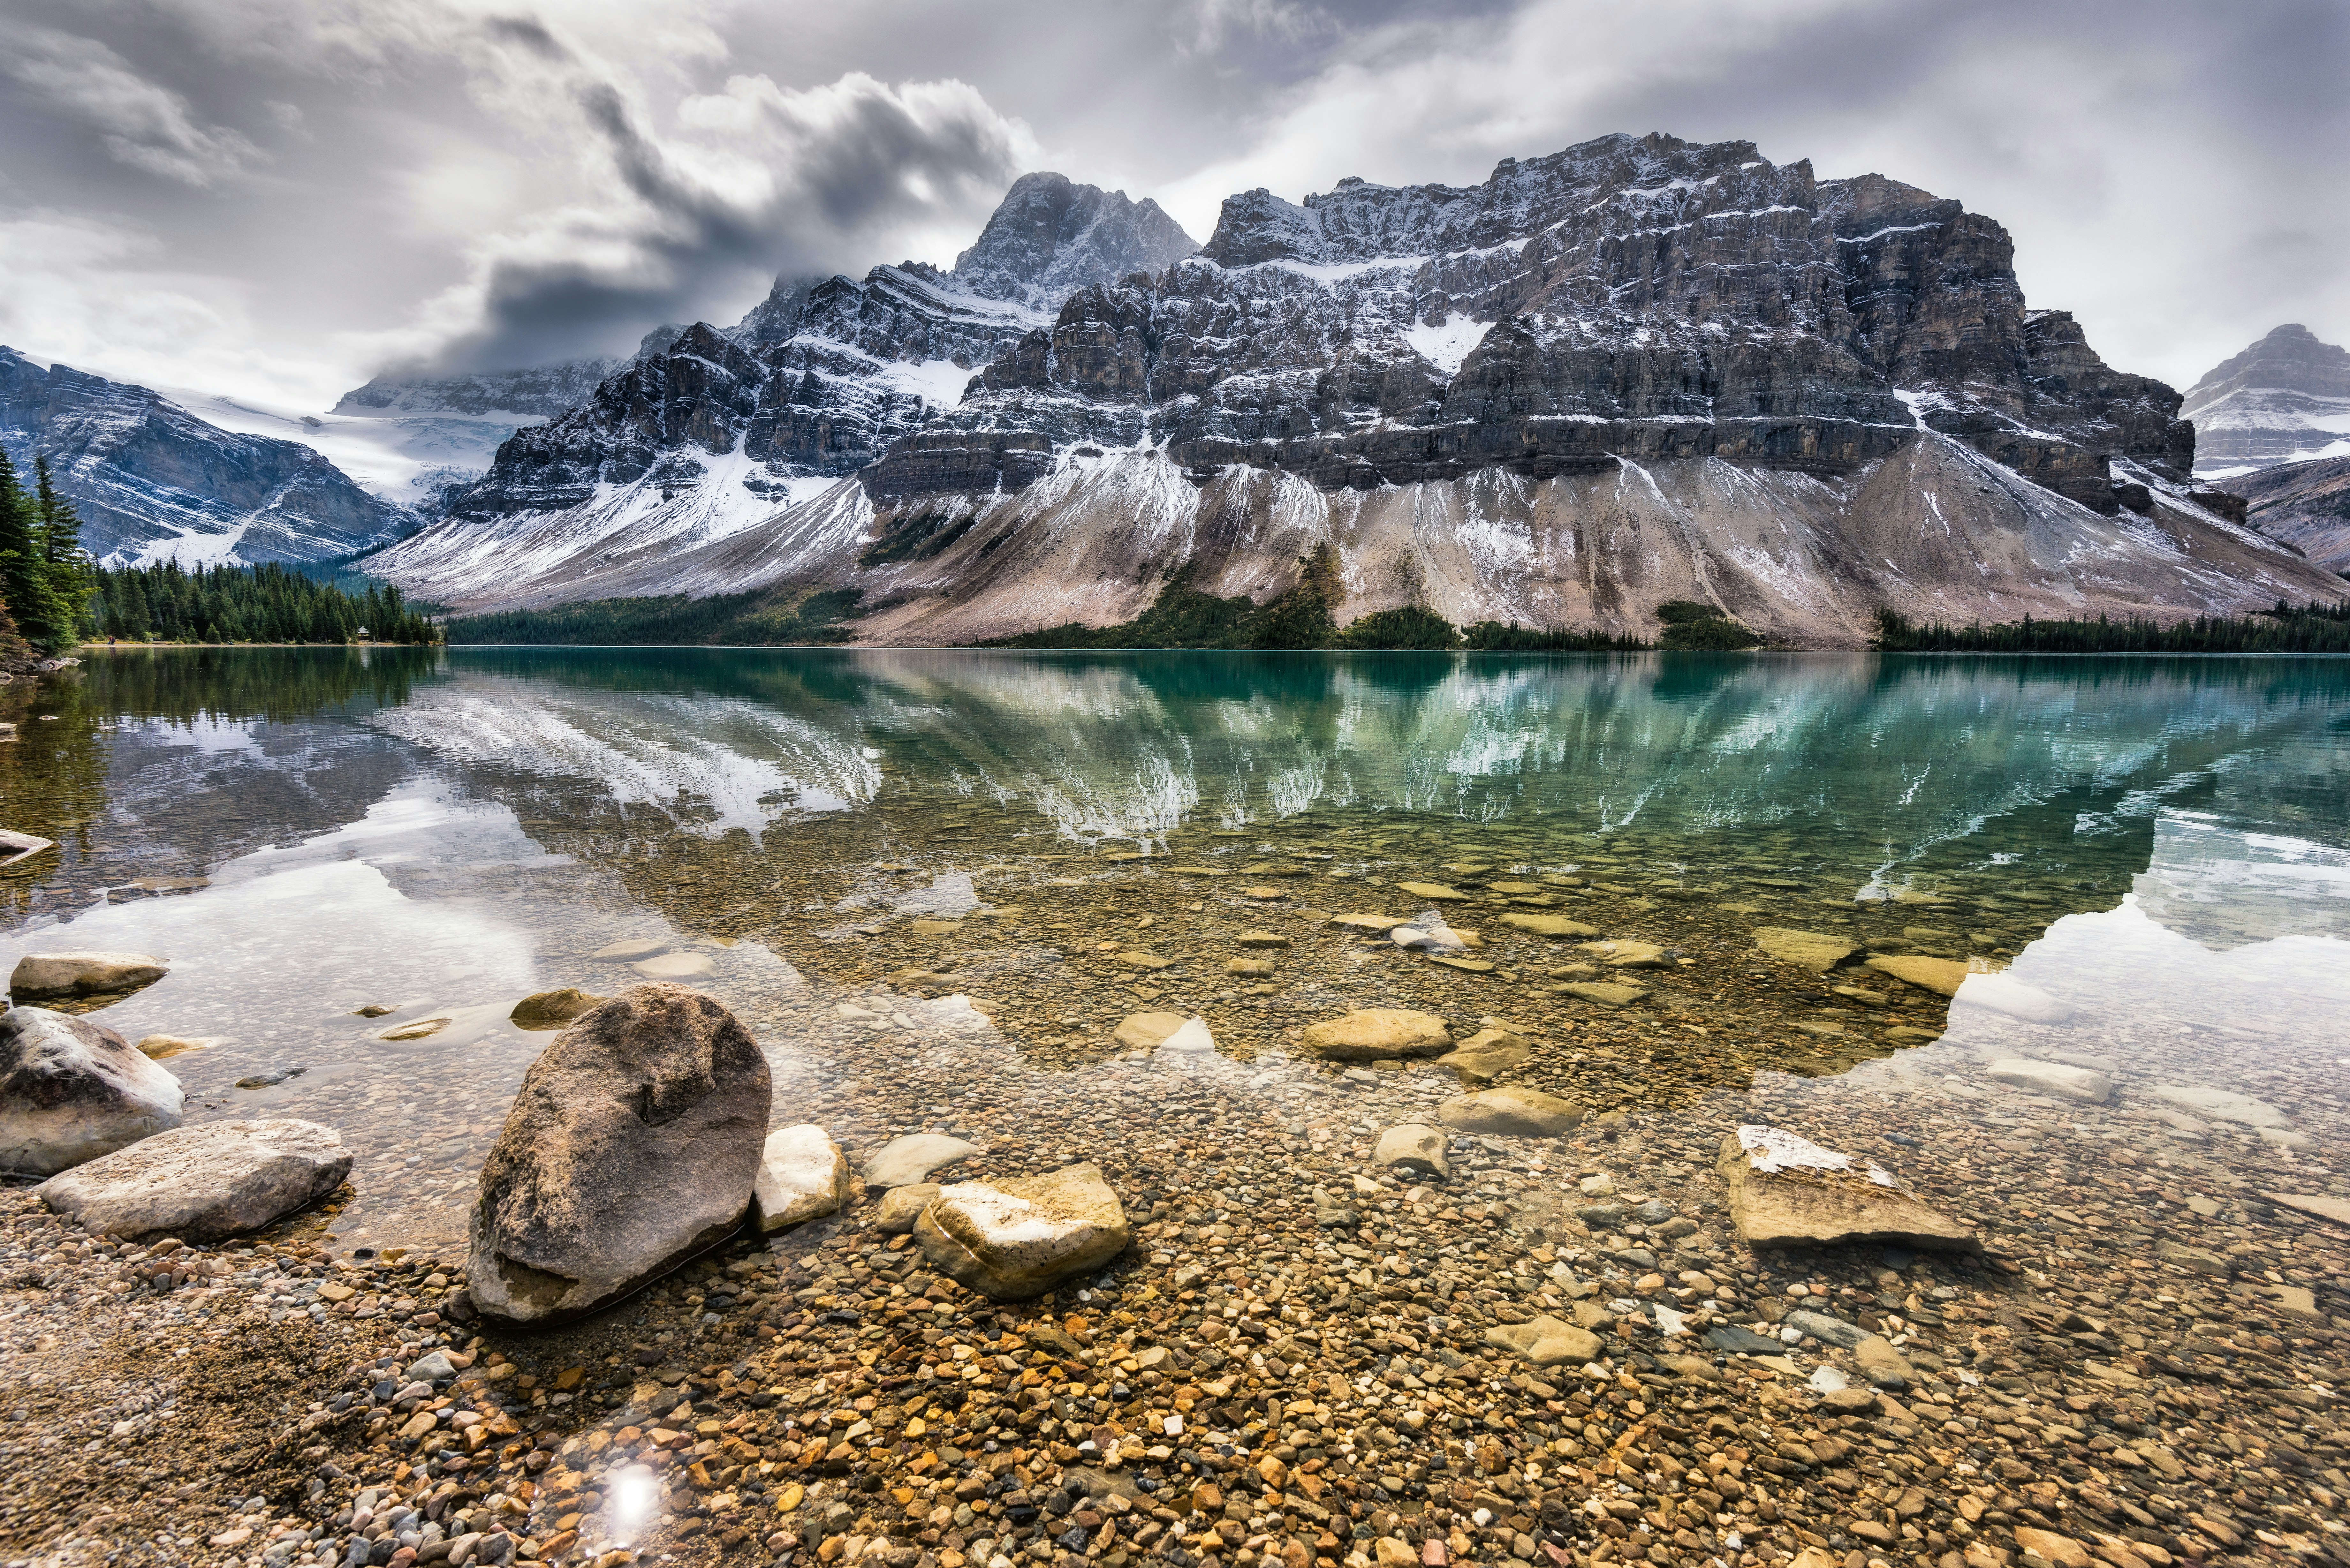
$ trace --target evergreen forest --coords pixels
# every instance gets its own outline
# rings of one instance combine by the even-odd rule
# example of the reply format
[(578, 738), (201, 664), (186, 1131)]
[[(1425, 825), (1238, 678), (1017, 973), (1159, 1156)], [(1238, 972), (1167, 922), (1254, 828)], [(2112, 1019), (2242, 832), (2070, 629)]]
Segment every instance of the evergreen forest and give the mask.
[(1958, 628), (1939, 624), (1918, 625), (1890, 610), (1878, 610), (1872, 647), (1889, 652), (2111, 654), (2119, 653), (2350, 653), (2350, 599), (2335, 605), (2293, 607), (2280, 600), (2272, 608), (2241, 618), (2200, 617), (2166, 626), (2149, 619), (2034, 620)]
[(90, 569), (93, 591), (83, 618), (83, 633), (92, 639), (195, 642), (348, 643), (362, 637), (379, 643), (424, 644), (440, 640), (439, 628), (404, 601), (398, 587), (371, 580), (359, 592), (316, 580), (297, 567), (273, 563), (188, 569), (168, 563), (156, 566)]

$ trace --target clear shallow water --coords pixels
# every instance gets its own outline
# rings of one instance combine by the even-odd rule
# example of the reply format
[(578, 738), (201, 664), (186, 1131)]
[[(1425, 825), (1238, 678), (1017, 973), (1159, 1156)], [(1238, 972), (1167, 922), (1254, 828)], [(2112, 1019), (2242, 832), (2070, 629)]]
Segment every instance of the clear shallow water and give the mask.
[[(2223, 1084), (2350, 1051), (2350, 660), (1008, 654), (946, 651), (249, 650), (103, 654), (18, 713), (20, 739), (0, 748), (0, 825), (60, 838), (61, 849), (0, 874), (0, 961), (61, 947), (155, 950), (174, 961), (167, 981), (103, 1010), (114, 1028), (207, 1042), (172, 1060), (197, 1116), (302, 1114), (338, 1126), (361, 1153), (336, 1234), (348, 1247), (452, 1238), (515, 1083), (544, 1040), (505, 1021), (522, 994), (569, 983), (607, 994), (638, 977), (598, 949), (644, 937), (708, 961), (706, 985), (752, 1023), (776, 1064), (779, 1120), (821, 1098), (838, 1132), (978, 1125), (1039, 1096), (1101, 1094), (1124, 1015), (1159, 1009), (1206, 1017), (1233, 1073), (1278, 1095), (1330, 1073), (1289, 1056), (1289, 1031), (1354, 1005), (1423, 1005), (1467, 1029), (1499, 1015), (1542, 1039), (1539, 1082), (1601, 1102), (1680, 1103), (1771, 1074), (1948, 1075), (1991, 1054), (2210, 1056)], [(2003, 969), (2057, 1005), (2035, 1022), (1971, 979), (1953, 1003), (1864, 968), (1819, 976), (1753, 951), (1759, 926), (1792, 927)], [(1667, 950), (1643, 999), (1618, 1010), (1564, 991), (1586, 956), (1499, 924), (1510, 896)], [(1459, 888), (1451, 923), (1484, 933), (1488, 972), (1448, 969), (1326, 917), (1428, 912), (1405, 880)], [(1228, 973), (1240, 931), (1289, 936), (1268, 978)], [(194, 890), (142, 892), (140, 878), (203, 878)], [(381, 1037), (444, 1016), (425, 1039)]]

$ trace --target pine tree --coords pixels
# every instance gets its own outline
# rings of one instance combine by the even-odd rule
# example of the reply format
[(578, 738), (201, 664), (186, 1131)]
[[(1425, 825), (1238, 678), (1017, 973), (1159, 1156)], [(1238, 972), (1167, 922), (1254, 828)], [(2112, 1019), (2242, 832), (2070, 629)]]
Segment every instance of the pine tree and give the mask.
[(37, 650), (50, 653), (71, 643), (75, 628), (50, 589), (37, 500), (26, 493), (5, 452), (0, 452), (0, 599), (4, 597), (26, 639)]
[(81, 521), (71, 502), (57, 491), (45, 455), (36, 454), (36, 506), (39, 518), (39, 542), (43, 572), (50, 593), (58, 607), (63, 625), (78, 637), (84, 626), (87, 607), (96, 587), (88, 558), (79, 542)]

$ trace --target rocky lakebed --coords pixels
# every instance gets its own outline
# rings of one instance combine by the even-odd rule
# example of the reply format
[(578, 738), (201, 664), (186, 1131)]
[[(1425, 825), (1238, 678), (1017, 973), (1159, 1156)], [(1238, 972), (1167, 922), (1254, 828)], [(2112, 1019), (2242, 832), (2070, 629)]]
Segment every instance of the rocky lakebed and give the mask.
[[(1739, 961), (1799, 988), (1838, 980), (1913, 1029), (1879, 987), (1936, 997), (1923, 1027), (1845, 1066), (1640, 1093), (1664, 1018), (1594, 990), (1671, 971), (1662, 944), (1550, 927), (1571, 917), (1503, 893), (1468, 918), (1310, 922), (1445, 977), (1483, 978), (1435, 961), (1490, 951), (1529, 977), (1504, 1015), (1392, 1004), (1271, 1016), (1241, 1050), (1141, 975), (1081, 1072), (1028, 1059), (947, 964), (902, 964), (777, 1042), (697, 988), (701, 953), (611, 953), (639, 972), (612, 998), (569, 988), (514, 1005), (543, 1042), (481, 1164), (463, 1243), (349, 1248), (334, 1233), (351, 1165), (338, 1131), (294, 1117), (178, 1122), (171, 1038), (125, 1041), (88, 988), (157, 983), (130, 953), (26, 959), (5, 1034), (11, 1163), (57, 1162), (45, 1184), (7, 1195), (0, 1268), (1, 1547), (11, 1563), (317, 1565), (655, 1562), (1011, 1568), (1017, 1564), (1592, 1568), (1615, 1561), (1730, 1568), (2131, 1568), (2303, 1558), (2349, 1563), (2342, 1407), (2350, 1231), (2338, 1045), (2265, 1038), (2258, 1074), (2216, 1072), (2210, 1030), (2100, 1043), (2094, 1021), (2054, 1033), (2020, 981), (1960, 1040), (1935, 1041), (1946, 959), (1852, 970), (1867, 949), (1837, 932), (1765, 926)], [(1288, 942), (1228, 940), (1233, 977), (1260, 985)], [(1552, 981), (1507, 942), (1600, 971)]]

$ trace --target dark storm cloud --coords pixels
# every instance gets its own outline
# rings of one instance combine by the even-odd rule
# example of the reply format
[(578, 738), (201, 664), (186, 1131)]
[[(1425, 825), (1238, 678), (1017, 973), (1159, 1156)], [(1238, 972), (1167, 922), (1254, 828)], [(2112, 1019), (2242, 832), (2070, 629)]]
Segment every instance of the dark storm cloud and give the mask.
[(914, 253), (944, 261), (968, 241), (1012, 177), (1035, 166), (1155, 197), (1202, 235), (1226, 192), (1264, 184), (1292, 198), (1352, 173), (1391, 183), (1479, 181), (1502, 155), (1534, 156), (1614, 130), (1752, 140), (1773, 160), (1809, 157), (1826, 176), (1876, 170), (1954, 196), (2008, 224), (2032, 300), (2075, 309), (2109, 361), (2184, 380), (2282, 319), (2350, 337), (2350, 214), (2335, 164), (2350, 138), (2350, 11), (2334, 0), (2278, 0), (2259, 5), (1912, 0), (1168, 0), (1147, 8), (1058, 0), (981, 7), (962, 0), (882, 0), (858, 6), (771, 0), (556, 7), (501, 0), (3, 0), (11, 18), (0, 98), (0, 341), (143, 379), (331, 397), (390, 358), (490, 367), (625, 349), (664, 319), (733, 319), (781, 272), (853, 270)]
[(723, 187), (685, 169), (643, 125), (626, 95), (532, 18), (500, 18), (493, 32), (565, 72), (565, 88), (582, 124), (598, 139), (633, 206), (595, 223), (598, 260), (534, 254), (501, 255), (488, 264), (479, 327), (450, 342), (432, 360), (438, 370), (495, 369), (631, 348), (650, 326), (712, 314), (714, 301), (733, 305), (777, 274), (869, 266), (875, 243), (902, 223), (945, 210), (976, 221), (1019, 171), (1025, 140), (973, 90), (951, 83), (900, 89), (856, 73), (812, 93), (737, 82), (724, 106), (747, 145), (772, 151), (776, 178)]

